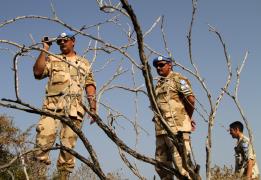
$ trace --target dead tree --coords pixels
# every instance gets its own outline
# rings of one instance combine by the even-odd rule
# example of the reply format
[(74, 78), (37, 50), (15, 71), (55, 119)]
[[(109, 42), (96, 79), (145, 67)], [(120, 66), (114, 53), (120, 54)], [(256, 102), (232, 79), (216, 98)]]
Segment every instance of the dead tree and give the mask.
[[(160, 15), (146, 32), (143, 32), (141, 25), (135, 11), (131, 6), (127, 0), (121, 0), (115, 4), (110, 1), (96, 0), (101, 12), (114, 15), (103, 21), (93, 25), (82, 25), (78, 28), (64, 22), (58, 15), (53, 6), (52, 9), (53, 16), (51, 17), (32, 15), (19, 16), (0, 23), (0, 28), (2, 28), (19, 21), (42, 20), (60, 25), (73, 31), (77, 37), (85, 38), (89, 38), (89, 43), (83, 54), (93, 53), (91, 64), (97, 63), (97, 56), (101, 53), (106, 53), (109, 57), (100, 68), (94, 70), (99, 74), (106, 68), (112, 68), (111, 63), (116, 60), (109, 56), (115, 54), (119, 56), (121, 60), (118, 65), (113, 75), (102, 85), (97, 94), (97, 99), (99, 106), (99, 110), (103, 108), (106, 112), (106, 116), (102, 117), (98, 114), (92, 114), (86, 104), (85, 109), (89, 115), (97, 119), (97, 125), (118, 148), (119, 156), (134, 175), (140, 179), (147, 179), (142, 174), (136, 164), (128, 159), (126, 153), (135, 159), (163, 169), (174, 175), (180, 179), (185, 179), (175, 168), (167, 166), (151, 157), (143, 154), (128, 145), (124, 140), (119, 137), (115, 128), (119, 118), (122, 118), (127, 121), (132, 125), (136, 135), (136, 141), (138, 141), (140, 131), (146, 132), (145, 128), (139, 125), (137, 118), (133, 120), (101, 100), (105, 93), (114, 89), (119, 89), (123, 90), (128, 94), (134, 93), (135, 97), (134, 100), (137, 114), (137, 106), (138, 94), (141, 94), (147, 98), (150, 104), (152, 111), (160, 117), (160, 121), (180, 153), (186, 168), (192, 178), (196, 180), (201, 179), (196, 163), (188, 164), (188, 158), (182, 146), (180, 146), (176, 136), (172, 133), (161, 112), (155, 99), (155, 93), (153, 83), (153, 78), (149, 61), (150, 55), (162, 55), (144, 42), (144, 37), (149, 35), (152, 30), (160, 26), (164, 43), (165, 50), (173, 60), (174, 65), (191, 74), (202, 87), (202, 91), (206, 96), (208, 100), (208, 104), (202, 104), (198, 99), (198, 105), (195, 109), (208, 125), (206, 141), (206, 178), (211, 180), (212, 139), (212, 131), (218, 109), (224, 94), (228, 94), (234, 101), (238, 108), (241, 115), (247, 126), (252, 144), (253, 142), (251, 129), (241, 107), (237, 96), (240, 74), (247, 58), (247, 53), (237, 73), (237, 82), (233, 96), (228, 90), (232, 79), (232, 71), (231, 60), (225, 43), (220, 33), (213, 27), (209, 25), (209, 30), (216, 35), (223, 49), (227, 71), (227, 76), (226, 81), (217, 97), (213, 97), (196, 64), (193, 59), (192, 48), (192, 29), (196, 17), (197, 7), (197, 0), (192, 0), (192, 15), (187, 37), (188, 41), (188, 52), (192, 69), (190, 69), (173, 58), (168, 46), (164, 29), (164, 17)], [(19, 69), (18, 62), (20, 58), (25, 57), (36, 59), (32, 52), (36, 52), (45, 51), (48, 55), (57, 56), (53, 53), (45, 50), (38, 46), (42, 43), (35, 41), (31, 35), (32, 44), (26, 45), (8, 40), (0, 39), (0, 44), (11, 46), (16, 48), (16, 52), (12, 52), (9, 48), (0, 50), (8, 51), (11, 54), (13, 63), (15, 99), (8, 99), (1, 96), (0, 106), (20, 110), (29, 113), (48, 116), (58, 119), (70, 127), (79, 137), (90, 156), (90, 159), (72, 149), (70, 149), (58, 144), (54, 147), (48, 150), (62, 149), (72, 154), (81, 161), (91, 168), (94, 173), (101, 179), (109, 179), (101, 167), (96, 151), (82, 130), (78, 128), (71, 122), (69, 118), (58, 116), (52, 113), (43, 111), (35, 106), (24, 101), (20, 95), (19, 87), (22, 82), (19, 78)], [(100, 36), (100, 28), (108, 24), (112, 25), (120, 30), (126, 37), (127, 41), (120, 45), (116, 45), (106, 40)], [(130, 86), (112, 84), (116, 79), (127, 73), (131, 68), (131, 77), (132, 81)], [(144, 84), (138, 85), (135, 80), (136, 71), (142, 75)], [(14, 161), (24, 155), (37, 150), (32, 148), (28, 151), (21, 153)], [(122, 68), (122, 61), (127, 62), (131, 65), (129, 69)], [(12, 165), (13, 161), (0, 167), (0, 169), (4, 169)], [(88, 29), (95, 29), (97, 34), (95, 35), (88, 33)], [(131, 51), (134, 46), (136, 53), (134, 56)], [(203, 109), (207, 115), (199, 113)], [(209, 107), (210, 112), (205, 111), (206, 107)], [(123, 19), (123, 23), (119, 23), (120, 19)], [(134, 58), (136, 54), (139, 58)]]

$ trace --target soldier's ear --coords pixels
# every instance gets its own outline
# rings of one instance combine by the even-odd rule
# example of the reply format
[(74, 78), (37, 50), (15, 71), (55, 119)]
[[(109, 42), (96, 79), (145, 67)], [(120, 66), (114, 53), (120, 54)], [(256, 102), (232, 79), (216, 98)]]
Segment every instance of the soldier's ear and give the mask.
[(172, 70), (172, 63), (170, 62), (166, 64), (169, 66)]
[(240, 131), (240, 130), (237, 126), (235, 129), (236, 133), (239, 133)]
[(75, 38), (73, 38), (71, 39), (73, 43), (73, 48), (75, 45)]

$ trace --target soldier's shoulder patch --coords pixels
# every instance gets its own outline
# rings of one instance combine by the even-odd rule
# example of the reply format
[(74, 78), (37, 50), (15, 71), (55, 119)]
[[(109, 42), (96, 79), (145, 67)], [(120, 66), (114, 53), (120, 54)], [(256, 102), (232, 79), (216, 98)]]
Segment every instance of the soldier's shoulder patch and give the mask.
[(243, 148), (248, 148), (248, 143), (247, 142), (243, 142), (242, 145)]
[(246, 153), (247, 153), (249, 148), (248, 145), (248, 144), (243, 143), (242, 146), (243, 152)]
[(187, 82), (183, 79), (181, 79), (180, 82), (181, 85), (185, 85), (186, 83)]

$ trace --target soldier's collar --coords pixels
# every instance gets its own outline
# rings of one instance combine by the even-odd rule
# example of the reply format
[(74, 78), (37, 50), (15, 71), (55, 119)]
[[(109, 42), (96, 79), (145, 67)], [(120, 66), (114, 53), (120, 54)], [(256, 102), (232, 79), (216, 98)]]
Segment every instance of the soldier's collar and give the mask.
[(237, 140), (237, 145), (245, 138), (244, 134), (243, 136), (239, 137), (238, 142)]
[(171, 71), (166, 77), (162, 76), (160, 76), (160, 80), (166, 80), (170, 79), (170, 78), (173, 73), (173, 71)]

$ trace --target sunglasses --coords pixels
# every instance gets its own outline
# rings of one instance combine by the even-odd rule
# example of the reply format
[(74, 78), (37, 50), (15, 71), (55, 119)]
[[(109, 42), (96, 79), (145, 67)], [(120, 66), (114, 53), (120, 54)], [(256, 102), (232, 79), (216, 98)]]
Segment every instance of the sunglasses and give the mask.
[(156, 67), (160, 67), (161, 68), (165, 66), (165, 65), (169, 63), (158, 63), (154, 66)]
[(60, 38), (56, 40), (56, 42), (59, 46), (60, 45), (63, 43), (61, 42), (66, 43), (71, 39), (67, 37), (64, 38)]

